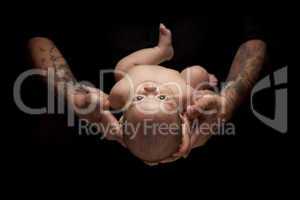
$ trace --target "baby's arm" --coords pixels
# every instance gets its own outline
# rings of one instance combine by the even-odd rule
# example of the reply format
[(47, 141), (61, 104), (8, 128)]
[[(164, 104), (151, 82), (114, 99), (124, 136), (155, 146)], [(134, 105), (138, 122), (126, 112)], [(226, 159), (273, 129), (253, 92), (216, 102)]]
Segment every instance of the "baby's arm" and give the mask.
[(163, 24), (160, 24), (160, 36), (158, 45), (156, 47), (144, 49), (137, 51), (131, 54), (119, 61), (116, 67), (115, 76), (116, 81), (118, 81), (124, 77), (124, 73), (126, 74), (131, 68), (137, 65), (157, 65), (165, 61), (172, 59), (174, 53), (173, 51), (171, 34), (170, 30), (166, 28)]
[(128, 97), (128, 93), (130, 93), (130, 85), (129, 85), (127, 80), (125, 79), (121, 79), (123, 80), (118, 81), (111, 90), (108, 98), (110, 103), (110, 105), (113, 109), (120, 110), (118, 109), (123, 109), (127, 102)]

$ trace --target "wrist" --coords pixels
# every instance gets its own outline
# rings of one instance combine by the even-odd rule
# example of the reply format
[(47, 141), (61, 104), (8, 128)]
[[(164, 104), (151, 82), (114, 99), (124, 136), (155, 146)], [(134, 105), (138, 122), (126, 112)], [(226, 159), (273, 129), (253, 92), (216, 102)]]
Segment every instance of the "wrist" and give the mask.
[(226, 121), (230, 120), (232, 116), (234, 111), (236, 108), (238, 104), (238, 99), (235, 91), (230, 88), (230, 83), (222, 90), (221, 95), (223, 100), (222, 103), (222, 110), (223, 116), (225, 120)]

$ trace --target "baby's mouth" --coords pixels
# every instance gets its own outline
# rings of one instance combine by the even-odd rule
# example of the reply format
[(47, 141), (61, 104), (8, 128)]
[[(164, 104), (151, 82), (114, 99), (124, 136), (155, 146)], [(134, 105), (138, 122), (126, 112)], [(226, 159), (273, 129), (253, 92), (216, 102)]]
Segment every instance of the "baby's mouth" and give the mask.
[(158, 103), (150, 101), (146, 101), (140, 104), (136, 104), (135, 106), (138, 111), (144, 114), (154, 114), (158, 112), (159, 112), (160, 108), (160, 104), (159, 106)]

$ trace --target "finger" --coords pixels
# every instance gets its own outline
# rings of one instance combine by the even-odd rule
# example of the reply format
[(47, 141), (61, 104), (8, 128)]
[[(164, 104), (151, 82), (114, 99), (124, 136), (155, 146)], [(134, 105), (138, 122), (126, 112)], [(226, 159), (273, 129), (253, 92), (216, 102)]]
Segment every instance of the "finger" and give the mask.
[(161, 161), (160, 162), (160, 163), (165, 164), (169, 163), (174, 162), (182, 157), (171, 157), (166, 159), (165, 159)]
[(74, 100), (73, 101), (73, 103), (76, 107), (77, 108), (85, 108), (90, 104), (90, 100), (88, 99), (90, 99), (87, 95), (82, 93), (76, 93), (78, 92), (74, 93), (70, 99)]
[(144, 161), (145, 164), (151, 167), (156, 166), (159, 164), (159, 163), (152, 162), (154, 163), (150, 162)]
[(198, 114), (195, 108), (196, 108), (195, 105), (191, 105), (187, 106), (187, 108), (186, 113), (189, 118), (192, 119), (196, 118)]
[(205, 117), (210, 114), (211, 114), (218, 109), (218, 102), (219, 100), (217, 95), (204, 95), (202, 99), (196, 102), (194, 105), (188, 106), (187, 111), (187, 116), (192, 119), (198, 118), (201, 116)]
[(201, 92), (197, 92), (197, 93), (198, 94), (194, 95), (193, 104), (187, 107), (187, 113), (186, 113), (188, 117), (193, 119), (196, 118), (197, 118), (202, 114), (201, 109), (206, 106), (208, 100), (206, 100), (204, 99), (205, 93)]
[(192, 95), (194, 103), (195, 102), (196, 102), (202, 98), (207, 95), (215, 95), (215, 91), (214, 93), (213, 91), (204, 89), (205, 90), (193, 90), (193, 95)]
[(190, 129), (189, 122), (186, 116), (184, 115), (180, 115), (181, 119), (183, 120), (182, 129), (182, 141), (180, 146), (177, 152), (176, 152), (169, 158), (162, 161), (161, 162), (163, 163), (172, 162), (180, 158), (188, 155), (191, 149), (190, 142)]
[(198, 105), (191, 105), (187, 107), (187, 109), (186, 114), (189, 119), (195, 119), (201, 117), (202, 113), (200, 111), (199, 113)]
[(108, 99), (108, 95), (95, 88), (90, 87), (82, 85), (77, 85), (74, 90), (75, 91), (70, 94), (70, 99), (74, 100), (74, 104), (76, 107), (77, 108), (87, 108), (88, 106), (92, 106), (97, 107), (98, 110), (95, 110), (95, 112), (100, 112), (104, 110), (108, 110), (110, 106), (110, 103)]
[(180, 146), (178, 151), (174, 154), (172, 155), (175, 157), (180, 157), (189, 153), (191, 148), (190, 147), (190, 130), (189, 123), (186, 117), (182, 116), (181, 116), (184, 121), (183, 125), (182, 126), (182, 142)]
[(199, 130), (197, 130), (194, 132), (193, 133), (191, 137), (191, 146), (193, 149), (197, 141), (198, 137), (198, 132), (197, 131)]
[(100, 103), (100, 111), (102, 111), (109, 110), (110, 106), (110, 100), (109, 102), (108, 97), (104, 96), (100, 96), (99, 102), (97, 103)]
[(103, 111), (101, 114), (101, 118), (100, 119), (101, 123), (105, 129), (103, 131), (104, 136), (106, 139), (115, 140), (122, 140), (121, 127), (118, 121), (111, 112), (107, 111)]
[(175, 157), (179, 157), (178, 158), (188, 155), (190, 152), (190, 148), (191, 150), (190, 142), (188, 146), (183, 146), (179, 148), (181, 149), (177, 150), (179, 151), (175, 153), (171, 156)]
[(100, 111), (104, 110), (108, 110), (110, 106), (110, 103), (108, 99), (108, 95), (100, 90), (96, 88), (82, 85), (82, 86), (85, 90), (89, 92), (90, 102), (91, 103), (99, 104), (100, 106)]

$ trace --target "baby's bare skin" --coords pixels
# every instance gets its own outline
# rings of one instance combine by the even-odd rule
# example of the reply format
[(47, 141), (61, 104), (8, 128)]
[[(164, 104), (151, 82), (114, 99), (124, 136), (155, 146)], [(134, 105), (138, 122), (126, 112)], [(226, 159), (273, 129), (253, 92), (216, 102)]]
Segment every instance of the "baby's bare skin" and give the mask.
[(172, 45), (171, 32), (165, 26), (161, 24), (160, 29), (160, 39), (158, 44), (155, 48), (142, 49), (122, 59), (117, 65), (115, 71), (115, 75), (116, 81), (118, 81), (112, 89), (110, 95), (110, 101), (112, 108), (117, 109), (123, 108), (130, 101), (130, 95), (136, 95), (137, 89), (142, 87), (147, 82), (157, 83), (155, 86), (163, 88), (166, 92), (166, 85), (172, 91), (172, 95), (176, 96), (178, 101), (182, 102), (182, 107), (185, 107), (188, 99), (190, 99), (193, 89), (202, 89), (198, 87), (199, 83), (203, 83), (205, 82), (215, 86), (217, 79), (212, 75), (208, 74), (206, 70), (199, 66), (195, 66), (189, 67), (182, 71), (181, 73), (175, 70), (158, 65), (165, 61), (172, 59), (174, 53)]
[[(172, 110), (177, 109), (182, 115), (188, 104), (189, 105), (191, 103), (193, 91), (202, 89), (197, 84), (206, 82), (215, 85), (217, 81), (212, 75), (208, 74), (204, 68), (197, 66), (189, 67), (182, 71), (181, 73), (175, 70), (158, 65), (165, 61), (172, 59), (174, 53), (171, 38), (171, 32), (164, 25), (160, 25), (160, 39), (158, 44), (155, 48), (143, 49), (132, 54), (124, 58), (116, 65), (115, 76), (117, 82), (110, 92), (109, 100), (112, 108), (125, 110), (132, 105), (137, 105), (141, 107), (144, 112), (155, 111), (155, 109), (161, 109)], [(189, 148), (188, 143), (188, 137), (183, 135), (183, 139), (180, 149), (174, 154), (178, 156), (170, 159), (177, 159), (179, 155), (184, 155)], [(143, 116), (143, 112), (140, 112), (139, 116), (135, 116), (138, 118)], [(189, 124), (183, 124), (186, 128)], [(187, 119), (182, 121), (187, 123)]]
[(161, 66), (155, 65), (138, 65), (130, 70), (125, 77), (118, 82), (116, 84), (112, 89), (109, 97), (111, 105), (114, 109), (119, 109), (123, 108), (126, 104), (130, 103), (131, 100), (138, 95), (143, 93), (143, 90), (147, 91), (151, 90), (151, 87), (155, 87), (158, 91), (157, 90), (158, 94), (175, 97), (177, 102), (182, 102), (181, 107), (185, 107), (186, 104), (191, 97), (192, 91), (192, 87), (185, 82), (180, 73), (174, 70), (166, 68)]

